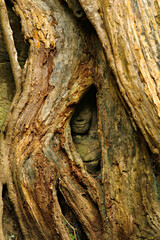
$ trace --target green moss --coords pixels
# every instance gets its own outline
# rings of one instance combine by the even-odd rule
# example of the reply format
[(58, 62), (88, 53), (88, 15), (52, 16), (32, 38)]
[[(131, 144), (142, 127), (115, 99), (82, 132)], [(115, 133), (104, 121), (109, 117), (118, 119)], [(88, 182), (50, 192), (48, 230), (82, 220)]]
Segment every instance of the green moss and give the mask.
[(75, 236), (71, 233), (70, 235), (72, 240), (75, 240)]

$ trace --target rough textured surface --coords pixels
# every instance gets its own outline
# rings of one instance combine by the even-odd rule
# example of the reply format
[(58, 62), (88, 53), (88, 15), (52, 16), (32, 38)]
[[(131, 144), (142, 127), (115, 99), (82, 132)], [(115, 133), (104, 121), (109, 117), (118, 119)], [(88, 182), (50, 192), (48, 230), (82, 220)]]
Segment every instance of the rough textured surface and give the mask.
[[(135, 83), (144, 91), (144, 84), (147, 90), (152, 79), (140, 76), (144, 70), (138, 60), (133, 61), (134, 43), (132, 48), (125, 44), (130, 42), (128, 37), (136, 37), (139, 32), (139, 24), (129, 36), (129, 23), (142, 24), (139, 20), (139, 11), (135, 11), (138, 17), (132, 15), (131, 7), (132, 1), (113, 1), (79, 1), (96, 30), (101, 41), (101, 45), (93, 28), (86, 18), (76, 18), (73, 14), (76, 1), (68, 1), (68, 6), (64, 1), (15, 0), (14, 7), (17, 14), (21, 19), (24, 37), (30, 44), (28, 59), (22, 69), (22, 75), (19, 93), (14, 96), (9, 113), (2, 129), (0, 144), (0, 233), (5, 232), (3, 240), (10, 236), (8, 230), (2, 221), (7, 215), (7, 209), (2, 212), (4, 204), (9, 197), (19, 222), (11, 217), (12, 226), (19, 226), (24, 236), (14, 232), (15, 239), (52, 239), (59, 240), (83, 239), (95, 240), (99, 239), (114, 240), (128, 239), (135, 240), (159, 238), (160, 220), (159, 211), (159, 166), (157, 162), (157, 156), (152, 155), (142, 135), (135, 123), (136, 121), (153, 152), (158, 149), (158, 128), (152, 128), (153, 122), (157, 123), (156, 118), (149, 122), (152, 131), (150, 135), (154, 142), (150, 144), (147, 137), (146, 122), (140, 121), (145, 105), (143, 101), (140, 112), (134, 101), (139, 95), (139, 89), (133, 87)], [(85, 168), (85, 164), (75, 145), (71, 120), (80, 102), (94, 84), (96, 88), (97, 132), (101, 147), (101, 162), (99, 174), (92, 174)], [(148, 101), (146, 95), (146, 91), (140, 92), (148, 102), (156, 101), (156, 96)], [(142, 44), (137, 53), (144, 52), (143, 46), (146, 42), (141, 40)], [(157, 104), (152, 110), (156, 116)], [(147, 45), (146, 52), (153, 47)], [(144, 124), (145, 134), (142, 128), (139, 124)], [(141, 115), (134, 115), (133, 105), (136, 113)], [(157, 135), (151, 135), (157, 129)], [(123, 94), (124, 98), (120, 95), (119, 88)], [(138, 36), (143, 39), (143, 34)], [(157, 71), (157, 66), (152, 71)], [(4, 191), (7, 187), (8, 194)], [(102, 49), (103, 45), (106, 57)], [(134, 94), (135, 99), (130, 97)], [(142, 70), (140, 75), (138, 69)], [(139, 4), (144, 2), (139, 0)], [(144, 78), (144, 82), (140, 81)]]
[(71, 126), (72, 136), (76, 149), (83, 161), (85, 166), (89, 172), (93, 174), (97, 174), (100, 173), (101, 159), (101, 147), (97, 132), (98, 128), (97, 114), (96, 97), (96, 90), (92, 87), (89, 92), (87, 92), (80, 103), (77, 107), (75, 112), (71, 120)]
[(140, 0), (136, 1), (128, 0), (124, 2), (117, 1), (99, 0), (89, 1), (79, 0), (87, 16), (95, 28), (100, 39), (110, 65), (116, 77), (120, 90), (132, 113), (134, 119), (143, 134), (153, 153), (159, 153), (160, 145), (160, 134), (159, 121), (160, 113), (159, 84), (160, 70), (159, 61), (159, 44), (160, 46), (159, 29), (156, 20), (158, 8), (158, 4), (155, 0), (155, 7), (153, 1), (148, 1)]
[[(0, 129), (1, 129), (7, 114), (10, 105), (14, 95), (15, 95), (15, 86), (12, 73), (11, 66), (8, 53), (4, 42), (1, 24), (0, 25), (0, 74), (0, 125)], [(21, 26), (19, 20), (19, 19), (13, 11), (12, 9), (12, 5), (10, 2), (7, 7), (10, 20), (10, 23), (13, 30), (13, 36), (15, 40), (15, 44), (18, 52), (18, 59), (20, 63), (21, 66), (23, 67), (26, 57), (27, 59), (28, 53), (28, 44), (24, 42), (24, 38), (22, 33), (21, 30)]]
[(9, 62), (3, 63), (1, 61), (0, 66), (0, 73), (1, 71), (0, 78), (0, 129), (1, 129), (4, 122), (12, 100), (14, 95), (14, 84), (13, 80), (12, 75), (10, 64)]
[(7, 51), (6, 52), (5, 44), (3, 40), (3, 37), (1, 27), (0, 29), (0, 69), (0, 129), (1, 129), (6, 117), (9, 107), (14, 95), (14, 81), (12, 75), (11, 68)]

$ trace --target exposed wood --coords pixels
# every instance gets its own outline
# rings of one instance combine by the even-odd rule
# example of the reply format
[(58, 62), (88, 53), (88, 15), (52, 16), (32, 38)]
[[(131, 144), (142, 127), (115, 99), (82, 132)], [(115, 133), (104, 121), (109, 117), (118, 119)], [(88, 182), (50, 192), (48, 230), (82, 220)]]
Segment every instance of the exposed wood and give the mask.
[[(14, 98), (8, 115), (1, 132), (0, 201), (2, 210), (2, 191), (5, 184), (8, 190), (8, 195), (13, 206), (20, 225), (20, 239), (60, 239), (69, 240), (75, 237), (86, 240), (109, 239), (119, 240), (123, 239), (158, 239), (160, 226), (160, 208), (158, 200), (159, 192), (159, 166), (157, 162), (157, 155), (153, 156), (149, 150), (148, 145), (154, 154), (158, 154), (160, 141), (159, 136), (158, 54), (157, 47), (158, 36), (157, 25), (154, 15), (154, 6), (148, 2), (144, 6), (142, 0), (135, 5), (135, 1), (79, 1), (92, 24), (96, 30), (101, 43), (100, 43), (94, 30), (84, 14), (77, 16), (74, 1), (67, 1), (69, 6), (58, 0), (51, 1), (29, 0), (15, 0), (13, 3), (16, 14), (20, 17), (24, 36), (30, 45), (28, 58), (22, 70), (21, 81), (21, 92)], [(94, 85), (96, 89), (97, 127), (96, 131), (101, 145), (101, 162), (100, 173), (92, 173), (88, 171), (83, 160), (77, 150), (72, 137), (71, 119), (79, 103)], [(4, 230), (5, 236), (8, 234), (0, 217), (0, 231)], [(78, 20), (72, 13), (68, 6), (70, 7), (78, 18)]]
[(0, 3), (0, 10), (1, 24), (3, 32), (4, 38), (9, 55), (12, 68), (12, 70), (15, 82), (17, 91), (17, 94), (19, 94), (21, 90), (21, 68), (18, 61), (17, 51), (15, 47), (12, 30), (10, 26), (6, 5), (4, 0), (1, 0)]
[(159, 81), (160, 77), (159, 56), (159, 44), (160, 46), (159, 27), (156, 21), (156, 12), (153, 0), (149, 1), (137, 0), (139, 1), (128, 0), (124, 2), (116, 1), (106, 1), (96, 0), (91, 2), (89, 1), (79, 0), (87, 16), (95, 28), (100, 39), (108, 60), (117, 80), (120, 90), (132, 113), (134, 119), (143, 134), (153, 153), (159, 154), (160, 144), (160, 116)]

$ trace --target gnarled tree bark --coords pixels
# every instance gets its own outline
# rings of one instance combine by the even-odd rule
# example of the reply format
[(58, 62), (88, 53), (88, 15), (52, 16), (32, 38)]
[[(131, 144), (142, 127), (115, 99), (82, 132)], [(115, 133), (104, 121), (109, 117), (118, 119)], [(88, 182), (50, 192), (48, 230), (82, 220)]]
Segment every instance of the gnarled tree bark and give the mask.
[[(19, 16), (25, 40), (29, 42), (29, 50), (28, 57), (23, 67), (18, 62), (16, 58), (16, 46), (12, 52), (9, 45), (14, 42), (7, 15), (5, 0), (0, 0), (1, 20), (4, 37), (7, 46), (16, 87), (16, 92), (1, 132), (0, 149), (1, 158), (0, 167), (0, 232), (2, 239), (8, 239), (10, 233), (5, 224), (7, 213), (3, 204), (10, 201), (17, 217), (16, 223), (19, 227), (19, 232), (15, 232), (14, 237), (20, 239), (127, 239), (158, 239), (160, 223), (159, 188), (159, 151), (160, 147), (159, 122), (159, 70), (158, 66), (159, 16), (159, 6), (158, 1), (153, 2), (140, 0), (114, 1), (78, 1), (38, 0), (16, 0), (12, 1), (15, 13)], [(77, 150), (71, 127), (71, 119), (79, 104), (91, 89), (95, 89), (96, 95), (97, 126), (96, 135), (99, 140), (101, 148), (100, 168), (98, 172), (90, 172), (81, 154), (82, 150)]]

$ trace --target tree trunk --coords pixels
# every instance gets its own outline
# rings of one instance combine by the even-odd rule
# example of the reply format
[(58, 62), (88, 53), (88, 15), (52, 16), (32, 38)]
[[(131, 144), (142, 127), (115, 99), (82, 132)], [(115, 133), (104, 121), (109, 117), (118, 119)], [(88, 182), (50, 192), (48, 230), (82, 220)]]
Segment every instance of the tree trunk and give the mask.
[[(10, 25), (16, 19), (12, 15), (9, 23), (5, 0), (0, 0), (1, 27), (9, 56), (16, 90), (8, 114), (1, 130), (0, 171), (0, 232), (2, 240), (11, 239), (65, 239), (89, 240), (105, 239), (110, 240), (131, 239), (159, 239), (160, 220), (159, 193), (159, 167), (160, 132), (159, 115), (160, 108), (159, 101), (159, 64), (158, 53), (159, 31), (159, 4), (157, 0), (153, 2), (140, 0), (112, 1), (91, 1), (27, 0), (16, 0), (12, 2), (15, 13), (19, 16), (25, 41), (29, 43), (29, 53), (25, 54), (27, 48), (23, 42), (17, 43), (17, 37), (12, 32)], [(12, 76), (3, 74), (2, 79), (6, 84)], [(0, 62), (9, 61), (2, 57)], [(22, 58), (20, 58), (22, 48)]]

